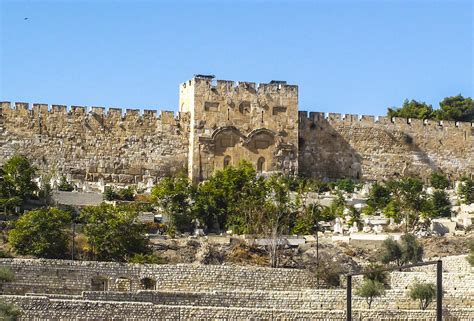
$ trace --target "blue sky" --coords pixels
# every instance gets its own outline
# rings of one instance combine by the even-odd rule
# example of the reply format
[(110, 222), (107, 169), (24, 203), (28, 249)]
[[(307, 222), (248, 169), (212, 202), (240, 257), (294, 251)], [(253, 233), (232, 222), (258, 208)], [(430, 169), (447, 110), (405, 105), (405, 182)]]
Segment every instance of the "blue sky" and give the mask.
[(299, 85), (301, 110), (383, 115), (388, 106), (400, 105), (405, 98), (426, 101), (436, 107), (443, 97), (461, 93), (465, 96), (474, 96), (473, 35), (473, 1), (219, 1), (12, 1), (0, 0), (0, 100), (56, 104), (178, 110), (178, 84), (198, 73), (214, 74), (220, 79), (265, 82), (276, 79)]

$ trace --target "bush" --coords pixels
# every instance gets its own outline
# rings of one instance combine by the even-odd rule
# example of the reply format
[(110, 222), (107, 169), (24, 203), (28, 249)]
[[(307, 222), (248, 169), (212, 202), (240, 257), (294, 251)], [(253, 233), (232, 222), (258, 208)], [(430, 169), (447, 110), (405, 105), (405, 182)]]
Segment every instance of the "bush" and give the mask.
[(64, 191), (69, 192), (74, 190), (74, 185), (68, 182), (66, 178), (67, 177), (61, 176), (59, 185), (58, 186), (58, 190), (60, 191)]
[(356, 295), (360, 296), (366, 299), (366, 301), (368, 305), (368, 309), (370, 309), (373, 301), (375, 297), (378, 297), (384, 295), (385, 291), (384, 285), (381, 283), (373, 280), (367, 279), (366, 279), (362, 285), (356, 290)]
[(0, 267), (0, 291), (3, 292), (3, 286), (5, 283), (13, 281), (14, 277), (14, 273), (12, 272), (10, 268), (4, 267)]
[(461, 179), (461, 184), (460, 184), (458, 189), (458, 193), (462, 200), (467, 204), (469, 204), (474, 203), (474, 180), (466, 177), (465, 177)]
[(327, 286), (332, 287), (340, 287), (340, 277), (344, 272), (341, 266), (329, 261), (319, 262), (319, 269), (317, 266), (315, 272), (319, 277)]
[(0, 258), (12, 258), (13, 256), (9, 253), (3, 250), (0, 250)]
[(15, 223), (14, 227), (9, 233), (9, 241), (15, 252), (21, 255), (32, 255), (43, 258), (64, 258), (68, 252), (69, 233), (64, 231), (64, 227), (71, 223), (71, 214), (67, 212), (54, 208), (45, 208), (28, 212), (19, 218)]
[(366, 268), (366, 272), (370, 272), (369, 273), (364, 275), (364, 279), (366, 280), (370, 280), (378, 282), (383, 284), (387, 284), (387, 280), (388, 274), (386, 271), (380, 271), (378, 270), (383, 269), (383, 266), (379, 264), (373, 263)]
[(450, 186), (450, 182), (449, 180), (446, 176), (439, 172), (433, 172), (430, 177), (430, 182), (432, 187), (436, 189), (443, 190), (449, 187)]
[(137, 253), (132, 256), (128, 261), (128, 263), (145, 264), (165, 264), (167, 263), (166, 259), (155, 254), (147, 254)]
[(399, 266), (409, 263), (416, 263), (422, 261), (423, 252), (423, 248), (421, 244), (417, 241), (416, 237), (412, 234), (405, 234), (401, 236), (401, 241), (399, 242), (394, 241), (393, 238), (388, 238), (384, 241), (382, 246), (381, 261), (382, 263), (386, 264), (394, 262)]
[(401, 236), (402, 259), (402, 264), (412, 263), (416, 263), (422, 261), (423, 253), (423, 248), (421, 244), (417, 240), (416, 236), (412, 234), (405, 234)]
[(109, 201), (117, 200), (118, 199), (118, 195), (112, 187), (108, 186), (106, 186), (103, 195), (104, 200)]
[(21, 314), (21, 311), (15, 305), (0, 301), (0, 320), (9, 321), (16, 321)]
[(436, 288), (434, 284), (432, 283), (415, 283), (410, 286), (409, 293), (409, 295), (412, 300), (419, 300), (420, 302), (420, 308), (421, 310), (425, 310), (436, 296)]
[(383, 243), (382, 248), (381, 262), (385, 264), (389, 263), (394, 262), (399, 266), (403, 263), (401, 263), (402, 255), (402, 249), (399, 243), (394, 240), (392, 237), (385, 239)]

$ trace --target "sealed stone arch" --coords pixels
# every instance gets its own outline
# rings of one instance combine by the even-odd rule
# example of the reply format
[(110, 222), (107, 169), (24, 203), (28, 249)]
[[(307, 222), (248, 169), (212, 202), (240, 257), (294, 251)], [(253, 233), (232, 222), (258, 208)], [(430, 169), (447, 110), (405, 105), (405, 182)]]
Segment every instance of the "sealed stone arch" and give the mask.
[(145, 277), (140, 280), (140, 285), (142, 289), (147, 290), (156, 290), (156, 283), (157, 283), (155, 279), (149, 277)]
[(108, 280), (106, 277), (102, 276), (96, 276), (91, 279), (91, 291), (108, 291)]
[(131, 279), (130, 279), (126, 277), (120, 277), (115, 280), (115, 282), (116, 290), (120, 292), (130, 292), (132, 283)]

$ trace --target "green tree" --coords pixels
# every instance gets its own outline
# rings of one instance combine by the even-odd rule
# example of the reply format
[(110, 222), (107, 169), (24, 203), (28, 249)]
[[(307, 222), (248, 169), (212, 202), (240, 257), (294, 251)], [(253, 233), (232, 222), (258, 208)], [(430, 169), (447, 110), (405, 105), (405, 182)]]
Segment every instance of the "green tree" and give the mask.
[(419, 300), (419, 305), (421, 310), (426, 310), (426, 309), (436, 296), (436, 286), (432, 283), (420, 283), (416, 282), (410, 286), (409, 291), (409, 297), (413, 300)]
[(15, 222), (14, 227), (9, 233), (8, 239), (15, 252), (21, 255), (32, 255), (44, 258), (64, 258), (68, 252), (68, 245), (69, 233), (63, 229), (71, 223), (71, 217), (70, 213), (54, 208), (44, 208), (31, 211), (23, 215)]
[(447, 120), (469, 122), (474, 122), (474, 101), (470, 97), (466, 97), (466, 98), (459, 94), (459, 95), (444, 98), (439, 104), (441, 109), (436, 110), (436, 117), (440, 120)]
[(388, 117), (414, 118), (417, 119), (428, 119), (433, 118), (433, 106), (429, 105), (424, 102), (419, 102), (412, 99), (410, 102), (407, 98), (403, 103), (403, 105), (399, 108), (393, 107), (388, 109)]
[(9, 213), (13, 211), (14, 208), (21, 205), (22, 201), (20, 197), (16, 195), (15, 189), (11, 181), (6, 179), (6, 176), (3, 168), (0, 168), (0, 206), (5, 213)]
[(36, 169), (32, 166), (29, 161), (26, 157), (17, 155), (9, 159), (3, 166), (3, 178), (5, 182), (10, 185), (13, 190), (14, 195), (22, 199), (23, 201), (33, 196), (35, 191), (38, 189), (37, 185), (32, 181), (36, 173)]
[(181, 173), (174, 177), (166, 177), (159, 181), (153, 188), (151, 192), (153, 202), (159, 206), (170, 219), (170, 223), (172, 230), (177, 230), (181, 232), (192, 231), (192, 203), (193, 189), (185, 173)]
[(448, 178), (443, 174), (439, 172), (433, 172), (430, 177), (430, 185), (436, 189), (444, 190), (450, 186), (450, 182)]
[(10, 304), (0, 300), (0, 320), (9, 321), (16, 321), (21, 314), (21, 311), (14, 304)]
[(434, 217), (451, 217), (451, 202), (450, 202), (448, 194), (443, 190), (437, 190), (433, 192), (433, 193), (430, 197), (430, 201), (432, 205), (433, 211), (433, 213), (432, 213)]
[(458, 195), (460, 196), (464, 203), (469, 204), (474, 203), (474, 179), (473, 179), (466, 177), (462, 177), (460, 185), (459, 183), (458, 191)]
[(368, 305), (368, 309), (370, 309), (374, 299), (385, 294), (385, 289), (383, 284), (377, 281), (372, 280), (370, 279), (366, 279), (363, 283), (356, 291), (356, 295), (365, 298)]
[(329, 206), (323, 207), (321, 214), (321, 218), (325, 221), (329, 221), (333, 220), (337, 217), (342, 217), (344, 214), (344, 210), (346, 206), (346, 202), (344, 197), (340, 191), (338, 191), (336, 195), (336, 197), (331, 203)]
[(426, 195), (423, 191), (423, 183), (420, 179), (413, 177), (404, 177), (398, 180), (393, 180), (386, 183), (391, 192), (392, 198), (400, 208), (399, 217), (394, 219), (399, 221), (403, 214), (405, 220), (405, 233), (408, 233), (409, 226), (414, 227), (418, 220), (420, 212), (423, 210), (424, 200), (426, 199)]
[(422, 261), (423, 253), (423, 248), (421, 244), (417, 240), (416, 236), (412, 234), (403, 234), (400, 241), (402, 252), (402, 264), (412, 263), (416, 263)]
[(367, 201), (367, 205), (372, 208), (376, 210), (381, 210), (385, 208), (387, 206), (391, 199), (391, 193), (389, 189), (385, 186), (384, 185), (379, 183), (376, 183), (371, 186), (369, 194)]
[(146, 237), (146, 226), (138, 220), (138, 212), (137, 208), (131, 205), (123, 205), (115, 206), (107, 204), (102, 204), (98, 206), (90, 206), (83, 209), (81, 213), (80, 220), (85, 222), (84, 230), (91, 254), (98, 260), (105, 261), (126, 261), (137, 253), (148, 254), (150, 251), (148, 239)]
[(395, 241), (393, 238), (388, 238), (384, 240), (382, 247), (381, 256), (380, 258), (382, 263), (387, 264), (393, 262), (398, 266), (409, 263), (416, 263), (422, 261), (423, 252), (423, 248), (421, 244), (417, 241), (416, 237), (412, 234), (405, 234), (401, 236), (400, 242)]
[[(262, 183), (257, 181), (264, 178), (258, 178), (256, 172), (251, 163), (243, 161), (237, 166), (228, 166), (222, 170), (215, 171), (211, 177), (198, 186), (194, 205), (194, 209), (196, 217), (201, 218), (208, 227), (212, 230), (219, 230), (223, 228), (238, 228), (237, 222), (241, 221), (241, 217), (231, 217), (234, 215), (239, 215), (237, 210), (241, 205), (242, 200), (253, 192), (257, 193), (256, 197), (260, 197), (264, 198), (265, 192), (261, 189)], [(258, 187), (254, 191), (253, 187)]]
[(390, 237), (385, 239), (383, 243), (382, 248), (381, 262), (385, 264), (392, 263), (390, 262), (395, 262), (397, 266), (401, 266), (402, 262), (403, 251), (400, 244), (393, 239), (393, 238)]

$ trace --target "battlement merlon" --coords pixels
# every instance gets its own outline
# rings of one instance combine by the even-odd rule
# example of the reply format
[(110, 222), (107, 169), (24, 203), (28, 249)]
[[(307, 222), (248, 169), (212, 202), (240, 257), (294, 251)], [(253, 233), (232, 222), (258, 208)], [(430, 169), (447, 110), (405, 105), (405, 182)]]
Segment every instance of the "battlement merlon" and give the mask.
[(391, 118), (386, 116), (360, 115), (356, 114), (324, 113), (326, 112), (315, 112), (301, 111), (301, 109), (298, 113), (299, 122), (301, 126), (305, 123), (312, 123), (325, 121), (331, 123), (338, 123), (368, 125), (377, 124), (390, 126), (423, 127), (456, 128), (466, 130), (470, 128), (474, 128), (474, 123), (469, 122), (465, 122), (442, 120), (440, 121), (432, 119), (419, 119), (395, 117)]
[(141, 119), (149, 121), (161, 121), (167, 124), (171, 124), (174, 120), (187, 119), (187, 117), (184, 113), (171, 111), (161, 111), (145, 109), (133, 109), (129, 108), (125, 109), (112, 107), (109, 108), (93, 106), (92, 107), (72, 105), (71, 106), (55, 104), (50, 105), (42, 103), (35, 103), (17, 102), (13, 103), (9, 102), (0, 102), (0, 111), (3, 116), (16, 115), (16, 117), (26, 117), (30, 118), (43, 117), (62, 117), (67, 118), (84, 117), (97, 116), (101, 117), (105, 120), (117, 121), (126, 120), (135, 121)]

